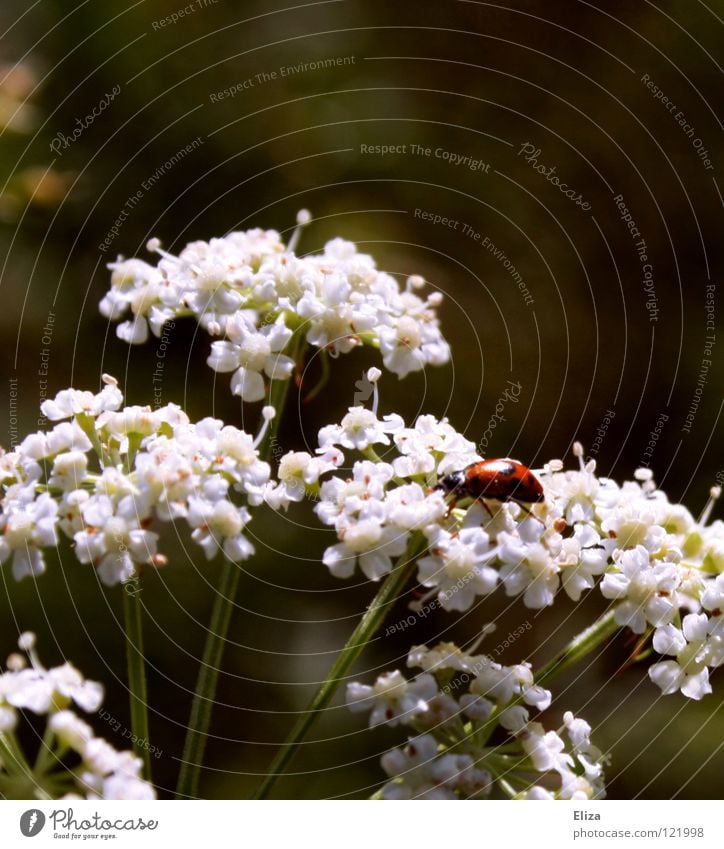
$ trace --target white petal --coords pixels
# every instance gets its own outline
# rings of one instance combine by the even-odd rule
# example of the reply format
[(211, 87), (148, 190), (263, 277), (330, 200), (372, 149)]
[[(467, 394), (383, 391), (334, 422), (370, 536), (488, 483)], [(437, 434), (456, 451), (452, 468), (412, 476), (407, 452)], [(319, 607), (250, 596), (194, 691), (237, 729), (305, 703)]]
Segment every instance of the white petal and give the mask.
[(223, 373), (233, 371), (239, 367), (239, 347), (231, 342), (227, 341), (217, 341), (212, 343), (211, 352), (207, 360), (207, 364), (215, 371)]
[(244, 401), (251, 402), (261, 401), (265, 396), (265, 390), (263, 378), (259, 373), (248, 370), (244, 368), (239, 368), (231, 378), (231, 386), (233, 394), (241, 396)]
[(142, 316), (136, 316), (134, 320), (126, 321), (119, 324), (116, 329), (116, 333), (119, 338), (129, 344), (141, 344), (146, 342), (148, 338), (148, 325), (146, 319)]
[(682, 694), (694, 700), (699, 700), (705, 695), (712, 693), (712, 688), (709, 682), (709, 671), (705, 667), (702, 671), (695, 675), (690, 675), (686, 676), (681, 686), (681, 690)]
[(649, 668), (648, 673), (650, 678), (661, 690), (664, 695), (676, 693), (679, 689), (683, 676), (680, 668), (675, 661), (665, 661), (653, 665)]

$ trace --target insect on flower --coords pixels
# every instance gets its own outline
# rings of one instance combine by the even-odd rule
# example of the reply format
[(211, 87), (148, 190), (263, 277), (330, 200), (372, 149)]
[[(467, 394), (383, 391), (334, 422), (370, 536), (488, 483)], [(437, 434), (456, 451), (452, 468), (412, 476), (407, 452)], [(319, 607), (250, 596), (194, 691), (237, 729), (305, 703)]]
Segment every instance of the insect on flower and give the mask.
[(527, 467), (518, 461), (508, 458), (477, 461), (461, 470), (450, 473), (442, 477), (435, 488), (454, 496), (455, 500), (468, 497), (475, 499), (485, 498), (502, 502), (513, 501), (520, 503), (537, 503), (544, 500), (544, 492), (541, 483)]

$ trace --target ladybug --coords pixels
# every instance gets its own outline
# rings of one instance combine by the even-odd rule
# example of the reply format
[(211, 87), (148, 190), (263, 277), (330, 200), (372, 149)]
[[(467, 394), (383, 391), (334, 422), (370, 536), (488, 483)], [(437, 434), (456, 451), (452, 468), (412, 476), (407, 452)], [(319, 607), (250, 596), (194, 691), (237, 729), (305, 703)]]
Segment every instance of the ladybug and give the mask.
[(435, 488), (454, 495), (458, 499), (468, 497), (475, 499), (484, 498), (502, 502), (513, 501), (527, 503), (537, 503), (544, 500), (544, 491), (540, 482), (527, 467), (518, 461), (508, 458), (478, 461), (458, 471), (443, 476)]

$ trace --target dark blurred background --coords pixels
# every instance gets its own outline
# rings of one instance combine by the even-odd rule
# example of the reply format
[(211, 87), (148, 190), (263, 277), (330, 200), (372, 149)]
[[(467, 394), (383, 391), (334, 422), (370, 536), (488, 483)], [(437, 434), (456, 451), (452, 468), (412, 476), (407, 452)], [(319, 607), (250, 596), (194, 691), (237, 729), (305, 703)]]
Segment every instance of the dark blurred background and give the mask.
[[(722, 1), (513, 3), (334, 0), (303, 4), (196, 0), (176, 23), (159, 21), (185, 7), (181, 0), (106, 3), (51, 0), (36, 5), (4, 0), (0, 14), (0, 134), (3, 378), (7, 419), (1, 438), (6, 447), (36, 428), (45, 362), (49, 396), (68, 385), (95, 389), (103, 371), (119, 376), (129, 403), (152, 403), (155, 344), (128, 349), (97, 311), (115, 255), (143, 256), (150, 235), (175, 252), (187, 242), (257, 225), (290, 233), (299, 207), (315, 214), (300, 247), (313, 252), (337, 234), (355, 241), (394, 275), (422, 274), (446, 296), (440, 314), (454, 353), (452, 364), (398, 381), (388, 374), (381, 381), (382, 408), (412, 418), (420, 411), (444, 415), (477, 442), (508, 381), (521, 383), (520, 403), (509, 404), (488, 445), (487, 456), (513, 455), (531, 465), (566, 456), (578, 438), (604, 473), (624, 480), (645, 460), (670, 496), (698, 514), (724, 467), (718, 428), (722, 402), (720, 363), (712, 364), (721, 341), (707, 352), (706, 285), (718, 284), (722, 269)], [(370, 584), (333, 580), (318, 560), (329, 539), (305, 504), (281, 520), (260, 512), (252, 525), (259, 554), (246, 564), (218, 697), (202, 792), (213, 799), (247, 797), (374, 592)], [(623, 639), (557, 684), (550, 722), (570, 708), (590, 720), (599, 746), (612, 752), (608, 791), (612, 797), (710, 797), (720, 794), (723, 683), (714, 676), (715, 694), (700, 703), (659, 695), (641, 666), (614, 675), (630, 648)], [(47, 664), (66, 657), (108, 686), (106, 708), (128, 726), (120, 589), (104, 590), (64, 547), (41, 579), (15, 584), (4, 566), (0, 651), (10, 652), (19, 630), (36, 629)], [(164, 544), (170, 566), (144, 579), (153, 743), (163, 751), (153, 766), (161, 790), (172, 788), (218, 568), (168, 527)], [(460, 616), (438, 613), (369, 648), (355, 674), (365, 681), (398, 664), (412, 642), (472, 639), (484, 623), (497, 620), (500, 636), (528, 620), (533, 626), (502, 659), (543, 661), (603, 609), (596, 593), (576, 607), (563, 597), (551, 611), (533, 612), (500, 596)], [(313, 730), (320, 743), (305, 747), (276, 793), (287, 797), (367, 796), (382, 780), (378, 753), (404, 739), (398, 729), (369, 731), (337, 701)], [(205, 364), (209, 342), (192, 323), (174, 328), (164, 374), (163, 401), (181, 402), (193, 417), (212, 414), (253, 430), (259, 407), (243, 409)], [(300, 447), (353, 403), (354, 382), (375, 357), (364, 350), (336, 361), (329, 390), (306, 407), (293, 395), (281, 436), (284, 450)], [(133, 194), (139, 197), (105, 252), (99, 248)], [(199, 142), (158, 180), (148, 178), (196, 138)], [(96, 729), (121, 748), (124, 738), (96, 716)], [(536, 164), (571, 187), (570, 198), (534, 168)], [(451, 228), (422, 219), (417, 209), (453, 220)], [(85, 118), (108, 94), (106, 110), (85, 127)], [(399, 146), (387, 156), (366, 149), (375, 145)], [(390, 620), (407, 615), (404, 598)]]

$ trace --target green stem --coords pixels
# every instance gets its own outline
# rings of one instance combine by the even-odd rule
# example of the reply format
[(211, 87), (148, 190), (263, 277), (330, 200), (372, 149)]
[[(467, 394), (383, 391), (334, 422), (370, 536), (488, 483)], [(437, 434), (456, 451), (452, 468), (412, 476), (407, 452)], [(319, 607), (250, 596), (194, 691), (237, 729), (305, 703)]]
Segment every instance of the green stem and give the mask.
[[(225, 560), (222, 564), (217, 595), (215, 599), (201, 665), (192, 702), (190, 717), (184, 744), (181, 767), (176, 790), (177, 798), (196, 798), (198, 791), (199, 777), (208, 738), (208, 733), (221, 664), (241, 571), (235, 563)], [(270, 392), (269, 403), (277, 412), (258, 448), (260, 459), (268, 461), (274, 451), (282, 413), (292, 380), (272, 381)], [(301, 344), (295, 335), (290, 342), (288, 354), (296, 358)]]
[(143, 644), (143, 632), (139, 586), (134, 593), (129, 592), (130, 585), (123, 586), (127, 665), (130, 700), (131, 726), (135, 741), (133, 745), (134, 753), (143, 761), (144, 777), (151, 781), (151, 772), (149, 748), (148, 705)]
[(43, 776), (58, 759), (55, 749), (55, 735), (49, 722), (48, 722), (42, 739), (33, 770), (36, 776)]
[(590, 626), (575, 637), (535, 675), (535, 682), (541, 685), (578, 662), (611, 637), (620, 627), (616, 622), (614, 617), (615, 609), (611, 608)]
[(317, 383), (307, 394), (302, 401), (306, 404), (313, 400), (325, 387), (328, 382), (331, 372), (329, 361), (329, 355), (323, 348), (320, 353), (321, 365), (321, 374)]
[(329, 671), (327, 676), (305, 711), (295, 723), (282, 748), (276, 755), (262, 784), (253, 798), (258, 799), (266, 798), (279, 777), (283, 774), (285, 768), (298, 749), (318, 715), (327, 707), (336, 691), (357, 659), (379, 629), (392, 605), (399, 596), (413, 572), (416, 560), (426, 545), (422, 534), (414, 534), (407, 549), (385, 580), (368, 608)]
[(32, 770), (26, 760), (13, 732), (0, 732), (0, 753), (3, 765), (6, 770), (11, 776), (18, 775), (28, 777), (32, 776)]
[(240, 566), (225, 558), (222, 563), (217, 593), (214, 603), (200, 670), (192, 703), (189, 725), (186, 736), (176, 794), (177, 798), (196, 798), (198, 789), (199, 775), (208, 738), (208, 733), (222, 659), (241, 572)]

